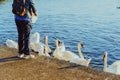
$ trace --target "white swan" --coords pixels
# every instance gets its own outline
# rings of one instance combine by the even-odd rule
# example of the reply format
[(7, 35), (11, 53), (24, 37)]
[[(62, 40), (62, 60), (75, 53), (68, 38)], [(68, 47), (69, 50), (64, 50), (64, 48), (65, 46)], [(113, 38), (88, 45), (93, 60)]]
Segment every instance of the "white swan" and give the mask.
[(62, 47), (61, 45), (60, 47), (60, 40), (57, 39), (56, 42), (56, 48), (53, 53), (53, 57), (59, 59), (61, 59), (62, 55), (61, 55), (60, 51)]
[(120, 61), (117, 61), (113, 63), (109, 66), (107, 68), (107, 54), (109, 53), (105, 52), (103, 58), (104, 62), (104, 66), (103, 71), (112, 73), (117, 74), (119, 74), (120, 76)]
[(79, 58), (77, 58), (77, 57), (72, 59), (70, 62), (82, 65), (87, 66), (89, 66), (89, 64), (91, 60), (91, 58), (85, 59), (82, 52), (81, 51), (81, 47), (85, 47), (84, 46), (82, 42), (79, 42), (78, 45), (78, 50)]
[(60, 59), (67, 61), (70, 61), (74, 59), (75, 58), (77, 58), (78, 60), (79, 56), (72, 52), (67, 50), (65, 50), (65, 46), (64, 43), (60, 44), (60, 40), (56, 40), (56, 48), (53, 54), (54, 57)]
[(35, 32), (35, 33), (31, 35), (30, 40), (30, 46), (31, 50), (33, 50), (35, 52), (39, 52), (40, 49), (41, 51), (41, 47), (42, 49), (44, 45), (42, 45), (44, 44), (40, 42), (40, 34), (37, 32)]
[(56, 58), (61, 59), (67, 61), (69, 61), (75, 58), (79, 58), (79, 56), (72, 52), (65, 49), (64, 43), (60, 44), (61, 43), (60, 40), (56, 40), (56, 48), (54, 52), (53, 51), (53, 56)]
[(83, 44), (82, 43), (78, 43), (78, 48), (79, 56), (76, 54), (70, 51), (66, 50), (61, 52), (62, 54), (62, 56), (64, 60), (76, 63), (77, 59), (78, 60), (84, 59), (83, 55), (80, 49), (82, 45), (83, 48)]
[(7, 47), (15, 48), (18, 49), (18, 43), (12, 40), (8, 39), (7, 38), (6, 43)]
[(39, 43), (40, 41), (40, 34), (37, 32), (35, 32), (35, 33), (31, 35), (30, 40), (31, 43)]
[(37, 53), (41, 56), (44, 55), (42, 56), (46, 56), (50, 57), (50, 56), (47, 50), (48, 47), (46, 46), (42, 47), (44, 48), (40, 48), (43, 50), (39, 50), (39, 53)]
[(91, 60), (92, 59), (85, 59), (82, 53), (80, 48), (85, 46), (80, 42), (78, 44), (78, 50), (79, 56), (72, 52), (64, 49), (61, 49), (65, 47), (64, 45), (64, 47), (60, 45), (60, 41), (58, 39), (56, 42), (56, 48), (53, 54), (54, 57), (62, 60), (69, 61), (72, 63), (80, 64), (81, 65), (88, 66)]

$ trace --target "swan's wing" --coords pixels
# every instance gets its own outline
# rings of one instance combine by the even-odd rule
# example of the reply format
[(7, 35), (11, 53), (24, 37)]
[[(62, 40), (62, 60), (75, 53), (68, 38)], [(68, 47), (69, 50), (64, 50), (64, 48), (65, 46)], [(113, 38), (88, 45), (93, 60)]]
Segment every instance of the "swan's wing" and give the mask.
[(53, 53), (53, 57), (59, 59), (61, 59), (61, 55), (62, 56), (60, 51), (59, 48), (56, 48)]
[(44, 46), (39, 43), (31, 43), (30, 46), (31, 49), (36, 52), (40, 52), (41, 51), (42, 52), (43, 47)]
[(107, 72), (118, 74), (120, 74), (120, 61), (117, 61), (115, 62), (107, 68)]
[(82, 65), (87, 66), (89, 66), (90, 60), (88, 60), (81, 58), (75, 58), (70, 61), (70, 62)]
[(45, 46), (40, 46), (39, 51), (38, 49), (38, 54), (39, 56), (43, 55), (44, 47)]
[(51, 50), (49, 46), (47, 44), (47, 52), (50, 53), (51, 53)]
[(74, 53), (70, 51), (65, 51), (61, 52), (62, 54), (62, 58), (67, 61), (69, 61), (73, 59), (74, 58), (79, 58), (79, 56), (78, 56)]
[(107, 69), (107, 72), (114, 73), (116, 73), (117, 69), (116, 71), (116, 67), (110, 65)]

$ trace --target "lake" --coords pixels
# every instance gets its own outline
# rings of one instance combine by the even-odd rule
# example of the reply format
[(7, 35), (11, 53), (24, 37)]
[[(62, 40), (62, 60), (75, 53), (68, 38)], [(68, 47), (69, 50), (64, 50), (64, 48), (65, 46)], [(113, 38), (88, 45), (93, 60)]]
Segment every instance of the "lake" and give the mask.
[[(36, 23), (31, 25), (33, 25), (32, 33), (37, 32), (41, 33), (40, 34), (40, 40), (43, 41), (43, 36), (47, 35), (49, 39), (49, 44), (53, 52), (55, 48), (55, 39), (59, 39), (65, 43), (66, 49), (74, 52), (77, 53), (77, 44), (79, 41), (83, 42), (85, 46), (82, 50), (85, 56), (87, 57), (91, 57), (92, 59), (90, 66), (102, 70), (103, 66), (103, 57), (104, 51), (108, 51), (108, 63), (109, 65), (113, 63), (114, 61), (119, 60), (120, 60), (120, 52), (119, 54), (120, 48), (120, 9), (115, 8), (120, 6), (120, 1), (110, 0), (59, 0), (61, 1), (55, 0), (34, 0), (35, 4), (38, 14), (38, 19)], [(17, 41), (17, 31), (16, 26), (14, 20), (14, 16), (11, 11), (12, 7), (11, 6), (12, 2), (11, 0), (7, 0), (4, 2), (0, 3), (0, 8), (1, 6), (0, 13), (0, 44), (5, 46), (5, 42), (7, 38)]]

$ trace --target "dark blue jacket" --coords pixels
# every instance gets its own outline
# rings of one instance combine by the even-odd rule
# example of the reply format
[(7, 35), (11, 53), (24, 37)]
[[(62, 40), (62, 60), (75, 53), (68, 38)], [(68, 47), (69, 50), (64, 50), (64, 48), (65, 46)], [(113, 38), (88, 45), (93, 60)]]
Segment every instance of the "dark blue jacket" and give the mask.
[(35, 15), (36, 13), (36, 9), (34, 5), (33, 0), (25, 0), (26, 2), (25, 1), (25, 6), (27, 9), (28, 10), (26, 15), (25, 16), (21, 16), (15, 15), (15, 20), (30, 20), (30, 16), (32, 13), (32, 11)]

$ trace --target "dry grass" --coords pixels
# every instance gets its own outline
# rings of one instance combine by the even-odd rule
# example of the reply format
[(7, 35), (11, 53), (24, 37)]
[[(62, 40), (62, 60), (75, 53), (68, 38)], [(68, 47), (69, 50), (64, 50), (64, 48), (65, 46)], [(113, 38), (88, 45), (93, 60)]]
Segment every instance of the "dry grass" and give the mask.
[[(65, 61), (59, 60), (52, 58), (50, 58), (42, 56), (37, 56), (37, 54), (35, 59), (28, 59), (26, 60), (17, 58), (17, 50), (11, 48), (0, 46), (0, 80), (120, 80), (120, 76), (114, 75), (115, 74), (106, 73), (102, 71), (91, 68), (86, 67), (70, 63)], [(36, 53), (31, 53), (34, 54)]]

